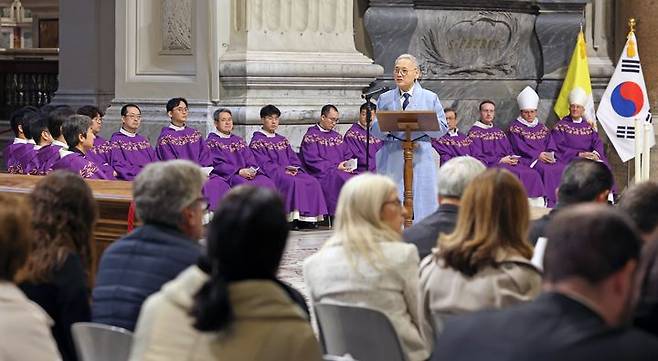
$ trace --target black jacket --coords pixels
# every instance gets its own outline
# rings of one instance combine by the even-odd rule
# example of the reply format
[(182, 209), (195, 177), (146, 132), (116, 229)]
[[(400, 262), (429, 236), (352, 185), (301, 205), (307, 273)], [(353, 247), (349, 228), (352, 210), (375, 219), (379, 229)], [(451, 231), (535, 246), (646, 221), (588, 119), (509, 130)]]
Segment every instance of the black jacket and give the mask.
[(454, 229), (456, 224), (458, 213), (458, 206), (450, 204), (441, 204), (439, 209), (416, 224), (403, 232), (403, 240), (416, 245), (421, 260), (431, 253), (431, 249), (436, 247), (439, 233), (451, 233)]

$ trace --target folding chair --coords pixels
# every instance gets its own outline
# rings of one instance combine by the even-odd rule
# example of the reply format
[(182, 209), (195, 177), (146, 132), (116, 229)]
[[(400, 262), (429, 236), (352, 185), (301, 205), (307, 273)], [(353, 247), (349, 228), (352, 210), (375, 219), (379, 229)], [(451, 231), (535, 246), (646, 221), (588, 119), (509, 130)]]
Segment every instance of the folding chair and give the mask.
[(123, 328), (103, 324), (88, 322), (78, 322), (71, 326), (74, 344), (80, 361), (128, 361), (133, 341), (133, 333)]

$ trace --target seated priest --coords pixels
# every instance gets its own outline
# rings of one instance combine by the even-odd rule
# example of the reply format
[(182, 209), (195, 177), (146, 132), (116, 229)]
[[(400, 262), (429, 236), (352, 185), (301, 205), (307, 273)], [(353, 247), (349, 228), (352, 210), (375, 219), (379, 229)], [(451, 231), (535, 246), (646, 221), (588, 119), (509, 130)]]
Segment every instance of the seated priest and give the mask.
[(186, 122), (189, 114), (188, 101), (184, 98), (172, 98), (167, 102), (166, 109), (171, 122), (169, 126), (163, 128), (157, 142), (155, 150), (157, 155), (160, 160), (184, 159), (189, 160), (199, 165), (204, 173), (210, 177), (203, 187), (203, 193), (209, 204), (209, 210), (214, 210), (219, 201), (222, 197), (230, 188), (227, 182), (217, 175), (210, 175), (212, 169), (212, 161), (209, 150), (201, 134), (197, 129), (191, 128), (186, 126)]
[(521, 156), (520, 162), (533, 168), (541, 175), (545, 190), (544, 194), (548, 207), (553, 208), (556, 204), (556, 193), (565, 164), (555, 156), (556, 147), (551, 136), (551, 132), (537, 117), (537, 111), (539, 96), (531, 87), (527, 87), (517, 96), (517, 101), (520, 111), (519, 117), (510, 123), (508, 138), (515, 154)]
[(91, 105), (86, 105), (81, 107), (77, 110), (77, 114), (89, 116), (92, 120), (91, 127), (95, 137), (94, 141), (94, 145), (86, 154), (87, 159), (93, 162), (108, 175), (112, 174), (115, 178), (117, 175), (116, 171), (111, 167), (111, 162), (109, 158), (111, 155), (111, 143), (99, 135), (102, 128), (104, 114), (98, 107)]
[(91, 129), (91, 119), (83, 115), (72, 115), (62, 124), (62, 132), (68, 145), (68, 150), (63, 148), (59, 150), (60, 155), (60, 159), (53, 164), (53, 170), (62, 169), (70, 171), (79, 174), (82, 178), (95, 179), (113, 179), (112, 175), (107, 175), (94, 163), (86, 158), (85, 154), (93, 147), (94, 135)]
[(32, 152), (25, 152), (18, 160), (20, 168), (24, 170), (24, 174), (30, 174), (34, 175), (37, 174), (39, 166), (37, 155), (41, 148), (52, 143), (53, 139), (48, 130), (48, 120), (46, 116), (40, 113), (35, 113), (35, 116), (30, 119), (30, 133), (35, 144)]
[(48, 131), (53, 140), (50, 143), (43, 146), (38, 150), (35, 159), (38, 168), (31, 169), (30, 174), (37, 175), (45, 175), (52, 171), (54, 163), (60, 159), (60, 150), (68, 150), (68, 146), (62, 132), (62, 125), (70, 116), (76, 114), (70, 107), (64, 106), (60, 106), (49, 112), (47, 116)]
[(243, 184), (247, 184), (257, 186), (262, 186), (274, 189), (276, 188), (272, 180), (268, 178), (260, 168), (253, 154), (244, 139), (232, 133), (233, 127), (232, 112), (226, 108), (220, 108), (214, 112), (213, 116), (215, 128), (208, 136), (206, 143), (208, 145), (213, 162), (212, 164), (213, 168), (212, 173), (221, 177), (228, 182), (229, 186), (234, 187)]
[(314, 177), (306, 174), (298, 157), (292, 149), (287, 139), (275, 132), (279, 124), (280, 110), (273, 105), (267, 105), (260, 110), (260, 116), (263, 123), (262, 129), (254, 132), (249, 146), (253, 153), (260, 168), (269, 178), (273, 180), (277, 188), (282, 195), (289, 222), (307, 222), (312, 223), (322, 221), (327, 213), (327, 208), (320, 184)]
[[(356, 172), (361, 173), (367, 171), (376, 172), (376, 153), (382, 146), (382, 141), (378, 138), (372, 135), (370, 138), (370, 145), (368, 151), (368, 165), (366, 168), (366, 141), (367, 135), (366, 130), (367, 124), (367, 103), (363, 103), (360, 107), (360, 110), (358, 122), (353, 124), (344, 135), (343, 140), (349, 151), (357, 160), (357, 167)], [(371, 113), (371, 121), (375, 121), (376, 111), (376, 104), (370, 103)]]
[(457, 157), (471, 155), (471, 149), (472, 140), (464, 134), (459, 132), (457, 125), (458, 123), (456, 110), (452, 108), (446, 108), (444, 111), (448, 127), (448, 132), (440, 138), (431, 140), (433, 148), (436, 150), (440, 157), (440, 164), (443, 165), (451, 159)]
[(538, 172), (520, 161), (521, 156), (514, 153), (507, 135), (501, 129), (494, 125), (495, 111), (495, 103), (490, 100), (485, 100), (479, 105), (480, 115), (480, 120), (475, 122), (468, 135), (472, 140), (472, 156), (480, 160), (488, 167), (498, 167), (507, 169), (519, 178), (523, 184), (525, 188), (532, 205), (539, 206), (544, 206), (544, 185)]
[(121, 109), (121, 118), (122, 124), (120, 129), (112, 135), (110, 139), (111, 147), (111, 154), (109, 157), (112, 166), (117, 172), (117, 178), (124, 180), (133, 180), (146, 165), (150, 163), (158, 160), (154, 150), (147, 139), (143, 136), (137, 133), (141, 123), (141, 109), (135, 104), (126, 104)]
[(34, 146), (30, 144), (24, 128), (27, 127), (25, 119), (29, 114), (38, 112), (38, 110), (31, 106), (26, 106), (15, 111), (10, 117), (10, 125), (15, 137), (5, 148), (3, 152), (3, 157), (6, 163), (6, 166), (9, 173), (20, 174), (25, 172), (18, 166), (18, 160), (25, 152), (29, 152)]
[(15, 152), (14, 169), (8, 169), (8, 173), (21, 174), (29, 174), (29, 170), (31, 169), (34, 160), (40, 147), (37, 145), (40, 135), (40, 131), (32, 132), (32, 126), (38, 127), (37, 123), (41, 119), (44, 124), (46, 124), (44, 118), (40, 112), (28, 112), (23, 118), (23, 131), (27, 139), (27, 143), (21, 152)]
[(319, 122), (309, 128), (303, 138), (300, 148), (300, 156), (308, 172), (319, 180), (323, 191), (329, 214), (334, 216), (339, 193), (344, 183), (352, 177), (356, 168), (356, 159), (351, 160), (352, 156), (347, 147), (343, 142), (343, 137), (333, 129), (339, 121), (339, 112), (334, 105), (328, 104), (322, 107)]

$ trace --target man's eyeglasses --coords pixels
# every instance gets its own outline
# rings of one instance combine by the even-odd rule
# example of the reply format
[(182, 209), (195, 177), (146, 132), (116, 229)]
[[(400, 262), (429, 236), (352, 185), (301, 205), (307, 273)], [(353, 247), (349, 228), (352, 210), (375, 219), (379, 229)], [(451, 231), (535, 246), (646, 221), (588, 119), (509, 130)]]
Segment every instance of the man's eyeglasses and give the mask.
[(173, 108), (173, 110), (176, 110), (180, 112), (188, 112), (189, 110), (189, 108), (187, 107), (182, 107), (181, 106)]
[(126, 114), (125, 116), (129, 118), (140, 119), (142, 118), (141, 114)]
[(398, 74), (404, 77), (405, 76), (409, 73), (410, 70), (405, 68), (395, 68), (393, 72), (394, 75), (398, 75)]

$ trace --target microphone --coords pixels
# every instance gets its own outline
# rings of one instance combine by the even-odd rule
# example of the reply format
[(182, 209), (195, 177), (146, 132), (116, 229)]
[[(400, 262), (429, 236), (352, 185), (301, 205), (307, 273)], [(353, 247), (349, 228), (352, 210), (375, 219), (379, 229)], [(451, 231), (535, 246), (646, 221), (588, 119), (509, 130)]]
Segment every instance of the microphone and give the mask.
[(373, 96), (387, 91), (391, 89), (387, 86), (385, 86), (378, 89), (373, 90), (369, 92), (362, 94), (361, 97), (365, 99), (365, 98), (369, 98)]

